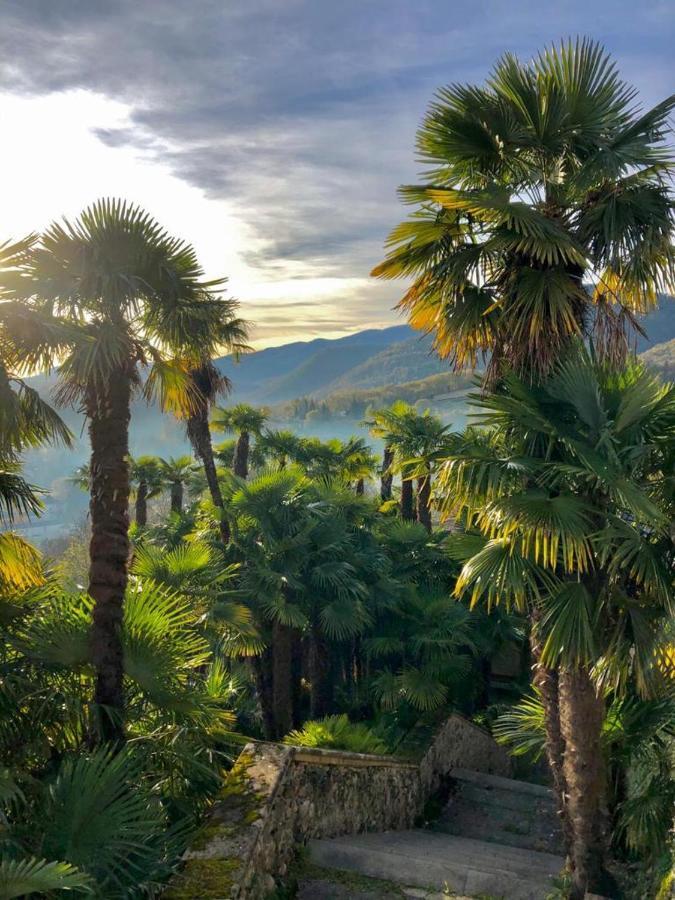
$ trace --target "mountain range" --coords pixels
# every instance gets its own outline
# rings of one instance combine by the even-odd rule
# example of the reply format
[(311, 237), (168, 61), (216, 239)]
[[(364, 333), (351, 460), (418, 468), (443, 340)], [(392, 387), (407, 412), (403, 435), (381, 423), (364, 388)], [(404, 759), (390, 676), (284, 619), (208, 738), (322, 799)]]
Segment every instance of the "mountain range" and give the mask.
[[(238, 364), (226, 357), (215, 361), (219, 368), (233, 383), (232, 401), (243, 401), (261, 405), (273, 405), (308, 394), (318, 398), (339, 390), (371, 388), (417, 380), (447, 371), (448, 366), (433, 353), (431, 337), (421, 335), (405, 324), (382, 329), (363, 331), (334, 340), (318, 339), (306, 342), (296, 342), (255, 352), (243, 357)], [(641, 324), (646, 334), (637, 336), (636, 347), (638, 354), (675, 339), (675, 303), (664, 297), (659, 308), (645, 317)]]
[[(318, 339), (269, 348), (246, 355), (237, 363), (227, 356), (215, 361), (218, 368), (232, 381), (233, 391), (223, 404), (242, 402), (271, 407), (277, 415), (287, 402), (302, 396), (328, 401), (327, 406), (343, 410), (336, 419), (307, 427), (305, 431), (323, 437), (331, 435), (343, 437), (358, 430), (358, 424), (347, 420), (344, 409), (355, 404), (348, 398), (351, 392), (365, 400), (377, 388), (415, 383), (411, 396), (428, 399), (449, 392), (448, 380), (437, 376), (449, 372), (448, 366), (434, 354), (429, 336), (422, 336), (404, 324), (381, 329), (369, 329), (334, 340)], [(85, 498), (68, 482), (68, 477), (87, 457), (88, 451), (83, 416), (74, 410), (65, 408), (61, 414), (77, 438), (74, 449), (47, 447), (26, 453), (25, 466), (29, 479), (50, 490), (45, 521), (63, 521), (80, 515), (86, 504)], [(134, 456), (146, 453), (169, 457), (189, 452), (183, 424), (138, 400), (133, 403), (129, 448)], [(667, 377), (672, 377), (675, 370), (675, 302), (662, 302), (660, 308), (646, 317), (643, 326), (648, 336), (638, 338), (637, 351), (646, 353), (644, 358)], [(33, 384), (48, 400), (55, 378), (41, 376), (31, 380)], [(457, 421), (459, 401), (454, 401), (451, 417)], [(390, 390), (381, 394), (389, 398)]]

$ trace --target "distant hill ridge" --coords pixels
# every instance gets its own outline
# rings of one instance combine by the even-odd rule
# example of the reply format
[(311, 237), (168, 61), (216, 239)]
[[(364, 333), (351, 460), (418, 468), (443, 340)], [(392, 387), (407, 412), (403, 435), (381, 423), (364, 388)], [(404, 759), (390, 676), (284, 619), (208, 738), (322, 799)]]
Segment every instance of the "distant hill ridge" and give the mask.
[[(306, 342), (297, 342), (255, 352), (246, 356), (236, 365), (229, 357), (216, 360), (219, 369), (233, 381), (235, 401), (245, 401), (261, 405), (281, 403), (305, 395), (320, 397), (351, 388), (366, 389), (418, 380), (448, 371), (448, 366), (436, 356), (431, 347), (431, 338), (411, 329), (407, 324), (380, 329), (370, 329), (333, 340), (319, 338)], [(642, 325), (648, 337), (638, 335), (635, 348), (640, 353), (675, 338), (675, 303), (672, 298), (662, 296), (660, 307), (643, 319)]]

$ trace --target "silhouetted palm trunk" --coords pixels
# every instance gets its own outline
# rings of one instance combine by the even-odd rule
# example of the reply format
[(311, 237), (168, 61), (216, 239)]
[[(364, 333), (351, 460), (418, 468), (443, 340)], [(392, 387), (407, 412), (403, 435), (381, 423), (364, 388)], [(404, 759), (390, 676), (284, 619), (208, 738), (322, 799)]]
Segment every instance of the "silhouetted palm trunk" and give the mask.
[(313, 623), (311, 630), (309, 656), (309, 671), (311, 687), (310, 700), (310, 712), (311, 718), (316, 719), (327, 715), (332, 711), (333, 695), (333, 685), (330, 649), (326, 640), (317, 623)]
[(413, 483), (412, 479), (403, 479), (401, 485), (401, 496), (400, 505), (401, 517), (407, 521), (415, 521), (414, 498)]
[(381, 474), (381, 483), (380, 492), (382, 501), (385, 502), (391, 499), (392, 495), (392, 488), (393, 476), (391, 472), (391, 468), (393, 461), (393, 452), (390, 446), (385, 445), (383, 455)]
[(147, 508), (148, 490), (147, 481), (141, 480), (138, 485), (135, 503), (135, 520), (138, 527), (145, 527), (147, 524)]
[(273, 698), (276, 739), (280, 739), (292, 729), (293, 719), (292, 653), (293, 649), (293, 629), (276, 621), (273, 626), (272, 637), (273, 679)]
[(277, 736), (274, 712), (274, 701), (272, 687), (273, 679), (272, 664), (272, 651), (269, 647), (257, 656), (253, 657), (253, 666), (255, 677), (256, 691), (261, 713), (263, 728), (263, 733), (266, 740), (275, 740)]
[(363, 496), (365, 492), (365, 483), (364, 478), (359, 478), (356, 483), (355, 493), (359, 496)]
[(91, 651), (96, 680), (94, 700), (100, 710), (100, 728), (104, 740), (119, 742), (124, 739), (124, 668), (122, 636), (124, 602), (127, 580), (129, 549), (129, 493), (128, 436), (130, 416), (131, 381), (129, 371), (124, 367), (104, 385), (91, 385), (86, 402), (91, 448), (91, 481), (90, 514), (92, 532), (90, 546), (89, 593), (94, 602), (91, 635)]
[(429, 533), (432, 529), (431, 512), (431, 477), (429, 472), (418, 479), (417, 486), (417, 521), (424, 526)]
[(223, 543), (227, 545), (230, 540), (230, 531), (225, 516), (224, 503), (217, 475), (208, 420), (208, 404), (205, 400), (199, 404), (199, 408), (187, 419), (187, 434), (195, 454), (202, 463), (211, 499), (219, 514), (219, 529)]
[(171, 512), (182, 516), (183, 508), (183, 493), (184, 495), (183, 483), (179, 480), (171, 482), (170, 493), (170, 504)]
[(248, 463), (250, 444), (250, 435), (248, 431), (242, 431), (239, 436), (235, 447), (233, 467), (234, 474), (241, 478), (246, 479), (248, 476)]
[(573, 886), (571, 896), (575, 900), (580, 900), (586, 892), (604, 895), (608, 888), (608, 877), (604, 867), (606, 850), (605, 837), (604, 776), (601, 734), (603, 719), (603, 704), (597, 693), (587, 670), (583, 668), (561, 670), (559, 678), (561, 729), (565, 744), (563, 768), (568, 795), (567, 808), (573, 834), (571, 852)]

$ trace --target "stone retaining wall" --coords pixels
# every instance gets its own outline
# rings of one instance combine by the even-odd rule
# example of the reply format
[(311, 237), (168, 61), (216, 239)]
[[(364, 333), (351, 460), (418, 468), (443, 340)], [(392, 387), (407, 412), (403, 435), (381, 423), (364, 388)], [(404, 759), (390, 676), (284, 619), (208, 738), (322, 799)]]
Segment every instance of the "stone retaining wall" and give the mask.
[(503, 775), (510, 774), (510, 759), (486, 732), (455, 714), (442, 724), (419, 761), (261, 743), (246, 745), (229, 776), (209, 824), (185, 856), (184, 867), (164, 895), (165, 900), (260, 900), (273, 890), (278, 879), (283, 879), (296, 847), (309, 839), (370, 831), (398, 830), (412, 827), (428, 799), (440, 787), (451, 769), (457, 767)]

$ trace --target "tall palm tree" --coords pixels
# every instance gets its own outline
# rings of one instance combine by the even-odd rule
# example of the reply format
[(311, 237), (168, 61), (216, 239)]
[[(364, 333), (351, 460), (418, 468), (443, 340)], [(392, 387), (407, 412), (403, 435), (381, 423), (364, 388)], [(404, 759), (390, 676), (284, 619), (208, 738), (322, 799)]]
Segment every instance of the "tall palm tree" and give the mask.
[[(673, 206), (666, 179), (674, 158), (664, 142), (675, 96), (644, 112), (636, 104), (636, 92), (621, 80), (612, 61), (598, 44), (584, 39), (545, 51), (526, 65), (510, 54), (501, 58), (485, 86), (457, 84), (441, 89), (432, 103), (417, 137), (420, 151), (430, 168), (426, 183), (402, 188), (403, 199), (417, 206), (411, 217), (391, 232), (387, 259), (373, 271), (380, 278), (413, 278), (400, 303), (414, 327), (433, 334), (436, 350), (458, 367), (476, 364), (479, 353), (491, 355), (487, 378), (493, 384), (506, 365), (536, 380), (546, 374), (571, 338), (593, 334), (601, 354), (618, 362), (625, 353), (628, 336), (637, 316), (655, 305), (659, 291), (671, 291), (675, 266), (672, 242)], [(555, 673), (538, 663), (538, 677), (549, 683), (544, 696), (551, 747), (560, 728)], [(549, 763), (565, 794), (559, 754), (549, 753)]]
[(607, 837), (603, 829), (604, 774), (600, 749), (604, 691), (622, 692), (630, 679), (642, 694), (648, 693), (660, 663), (665, 624), (675, 612), (671, 587), (673, 555), (669, 529), (672, 518), (672, 448), (675, 431), (675, 387), (661, 384), (637, 364), (615, 372), (580, 351), (565, 362), (537, 388), (511, 375), (498, 392), (474, 399), (484, 424), (500, 431), (495, 442), (477, 442), (475, 434), (446, 462), (440, 476), (449, 511), (458, 512), (483, 535), (466, 560), (455, 590), (489, 606), (499, 603), (538, 610), (537, 632), (543, 665), (559, 671), (563, 762), (575, 895), (582, 896), (582, 890), (609, 892), (603, 873)]
[[(372, 412), (372, 418), (367, 422), (373, 434), (383, 439), (393, 457), (388, 469), (401, 472), (402, 482), (401, 509), (403, 519), (419, 521), (427, 530), (431, 532), (431, 493), (432, 463), (436, 456), (447, 447), (449, 425), (444, 427), (439, 418), (427, 411), (418, 414), (415, 408), (399, 400), (390, 407)], [(412, 479), (417, 476), (417, 495), (415, 504)]]
[(289, 732), (293, 724), (293, 648), (306, 621), (293, 592), (297, 584), (305, 545), (304, 534), (307, 481), (297, 469), (288, 470), (261, 475), (244, 484), (235, 492), (230, 501), (233, 517), (232, 547), (236, 558), (242, 565), (242, 597), (251, 607), (258, 630), (266, 639), (266, 648), (253, 659), (257, 693), (261, 709), (265, 734), (268, 739), (279, 739)]
[[(60, 401), (81, 403), (87, 418), (91, 449), (92, 487), (90, 505), (91, 527), (89, 592), (95, 603), (91, 633), (92, 657), (96, 673), (95, 702), (99, 711), (103, 736), (119, 742), (123, 736), (123, 653), (121, 630), (129, 553), (128, 522), (129, 481), (128, 438), (131, 397), (141, 389), (146, 398), (157, 398), (164, 408), (188, 411), (196, 397), (187, 372), (215, 353), (219, 322), (230, 315), (229, 304), (217, 295), (222, 283), (205, 281), (193, 247), (168, 235), (145, 211), (124, 201), (103, 199), (93, 204), (75, 220), (52, 224), (21, 260), (18, 276), (7, 281), (14, 299), (44, 318), (55, 317), (62, 329), (50, 343), (59, 350)], [(32, 354), (36, 362), (49, 362), (42, 346)], [(141, 368), (149, 365), (146, 379), (141, 380)]]
[(191, 457), (187, 455), (172, 457), (167, 460), (160, 458), (159, 463), (160, 474), (164, 484), (168, 485), (170, 492), (170, 504), (171, 512), (180, 515), (182, 514), (185, 483), (192, 471), (194, 463)]
[[(137, 526), (143, 529), (147, 524), (147, 501), (158, 495), (162, 486), (162, 471), (161, 460), (154, 456), (145, 455), (140, 457), (130, 458), (130, 480), (135, 496), (135, 521)], [(87, 476), (89, 475), (87, 467)]]
[(390, 444), (385, 443), (382, 455), (382, 462), (380, 470), (380, 496), (383, 503), (391, 500), (392, 494), (393, 477), (392, 466), (394, 459), (394, 454)]
[(259, 435), (267, 417), (266, 411), (242, 403), (229, 408), (216, 408), (212, 420), (212, 428), (237, 433), (238, 437), (234, 455), (233, 470), (238, 477), (246, 479), (249, 471), (250, 435)]
[(396, 469), (401, 475), (400, 513), (403, 520), (415, 521), (414, 496), (414, 488), (412, 468), (408, 461), (413, 454), (410, 450), (410, 445), (406, 442), (409, 431), (408, 424), (416, 414), (415, 409), (403, 401), (397, 401), (389, 407), (371, 412), (371, 417), (364, 422), (374, 436), (383, 439), (390, 456), (387, 472), (393, 474)]
[(220, 536), (223, 544), (227, 545), (230, 539), (230, 531), (225, 512), (225, 505), (218, 477), (209, 424), (210, 411), (219, 394), (228, 392), (230, 388), (229, 379), (222, 375), (211, 361), (204, 361), (198, 366), (190, 369), (190, 379), (196, 391), (195, 403), (185, 417), (187, 435), (197, 459), (201, 460), (207, 485), (214, 507), (217, 511)]

